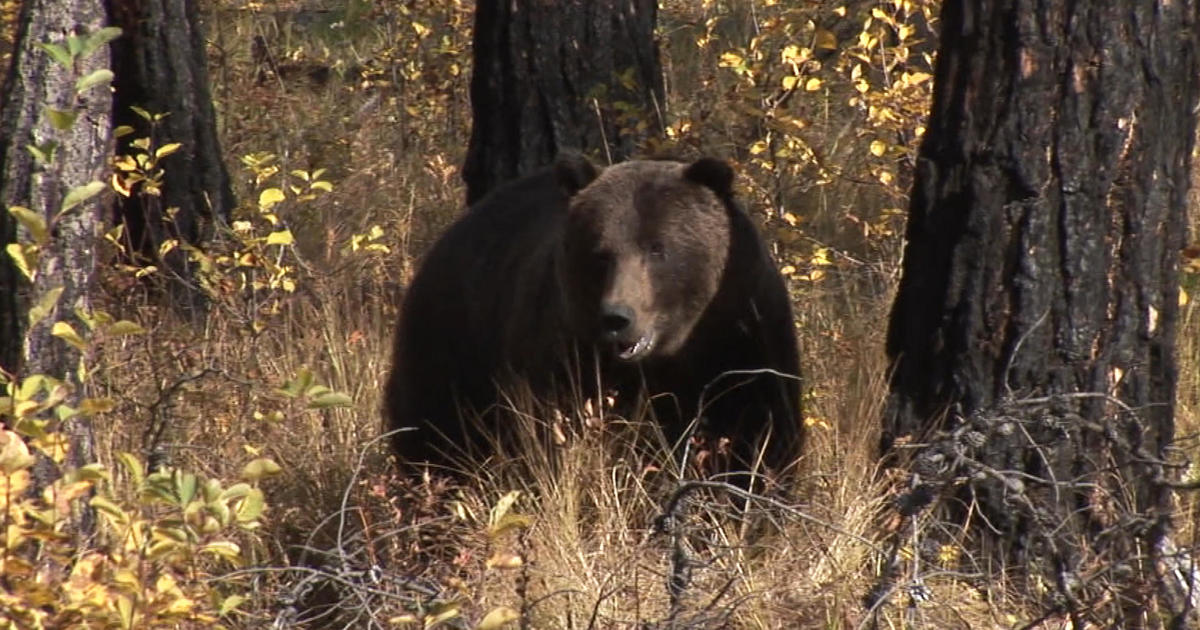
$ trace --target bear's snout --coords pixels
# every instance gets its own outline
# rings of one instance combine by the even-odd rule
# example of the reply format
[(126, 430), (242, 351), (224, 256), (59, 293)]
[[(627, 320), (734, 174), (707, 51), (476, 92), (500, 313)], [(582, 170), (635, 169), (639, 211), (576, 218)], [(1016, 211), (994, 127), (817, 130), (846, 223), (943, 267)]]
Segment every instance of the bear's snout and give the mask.
[(618, 358), (628, 361), (636, 361), (648, 355), (655, 348), (657, 336), (654, 330), (640, 330), (634, 310), (627, 305), (618, 303), (607, 303), (601, 309), (601, 327), (603, 338), (613, 344)]
[(617, 340), (633, 325), (634, 313), (631, 307), (621, 304), (608, 304), (603, 307), (601, 319), (603, 334), (610, 339)]

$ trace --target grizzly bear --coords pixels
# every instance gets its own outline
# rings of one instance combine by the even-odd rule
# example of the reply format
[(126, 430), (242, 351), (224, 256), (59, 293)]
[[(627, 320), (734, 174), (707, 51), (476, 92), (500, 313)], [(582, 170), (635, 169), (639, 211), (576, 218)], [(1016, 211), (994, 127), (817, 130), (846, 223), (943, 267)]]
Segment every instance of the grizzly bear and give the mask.
[(599, 171), (579, 155), (565, 155), (549, 167), (497, 189), (470, 208), (431, 248), (407, 291), (395, 335), (392, 371), (386, 387), (386, 425), (400, 463), (444, 465), (465, 457), (478, 458), (505, 435), (505, 414), (495, 412), (517, 383), (542, 400), (566, 402), (603, 391), (616, 393), (618, 403), (645, 402), (671, 445), (690, 435), (722, 448), (732, 469), (747, 470), (760, 463), (779, 472), (798, 457), (803, 435), (799, 414), (799, 360), (788, 291), (755, 227), (733, 198), (733, 172), (725, 162), (707, 157), (691, 163), (652, 160), (622, 162)]

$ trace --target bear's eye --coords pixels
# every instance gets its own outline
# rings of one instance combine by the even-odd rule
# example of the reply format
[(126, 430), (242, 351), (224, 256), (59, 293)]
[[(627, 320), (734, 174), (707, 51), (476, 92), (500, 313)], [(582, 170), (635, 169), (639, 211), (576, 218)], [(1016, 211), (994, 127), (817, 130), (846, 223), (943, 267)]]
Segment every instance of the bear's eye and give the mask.
[(663, 243), (659, 242), (655, 242), (650, 245), (648, 252), (651, 258), (658, 260), (665, 260), (667, 255), (666, 249)]

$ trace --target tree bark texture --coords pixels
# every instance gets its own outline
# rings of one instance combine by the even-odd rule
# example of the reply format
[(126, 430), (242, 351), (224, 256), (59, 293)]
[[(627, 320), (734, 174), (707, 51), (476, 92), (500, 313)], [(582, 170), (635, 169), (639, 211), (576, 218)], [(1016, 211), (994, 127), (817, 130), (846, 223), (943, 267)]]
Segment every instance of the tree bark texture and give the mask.
[[(930, 444), (911, 459), (917, 479), (911, 500), (919, 504), (933, 500), (935, 481), (952, 471), (973, 481), (953, 493), (982, 543), (1010, 566), (1040, 567), (1055, 587), (1057, 605), (1073, 615), (1098, 614), (1102, 627), (1140, 627), (1148, 618), (1137, 615), (1135, 589), (1153, 578), (1153, 560), (1170, 522), (1165, 449), (1172, 440), (1180, 251), (1186, 239), (1185, 207), (1199, 81), (1197, 1), (1146, 2), (1130, 0), (1084, 3), (1061, 0), (948, 1), (945, 5), (931, 119), (920, 152), (909, 215), (902, 279), (891, 317), (886, 347), (894, 369), (884, 423), (884, 453), (911, 442)], [(1105, 597), (1103, 583), (1119, 590), (1104, 616), (1088, 607)]]
[(474, 68), (471, 84), (473, 126), (463, 173), (471, 204), (499, 184), (523, 176), (550, 162), (559, 151), (569, 147), (615, 163), (633, 155), (639, 141), (662, 130), (664, 91), (660, 60), (654, 34), (657, 5), (656, 0), (482, 0), (477, 3), (474, 38)]
[[(179, 151), (163, 160), (164, 176), (161, 195), (146, 194), (138, 190), (118, 200), (117, 219), (125, 225), (125, 237), (132, 254), (157, 265), (161, 243), (171, 238), (193, 246), (209, 238), (214, 223), (228, 224), (234, 203), (228, 171), (224, 165), (217, 135), (216, 117), (210, 94), (204, 38), (194, 0), (108, 0), (113, 22), (124, 30), (124, 36), (112, 44), (115, 78), (114, 124), (131, 126), (135, 132), (123, 138), (118, 152), (132, 153), (128, 143), (138, 138), (152, 137), (154, 147), (176, 142), (183, 144)], [(173, 288), (184, 288), (187, 306), (202, 308), (201, 292), (186, 289), (193, 282), (189, 258), (181, 248), (169, 253), (162, 264), (173, 276)], [(154, 125), (133, 111), (134, 105), (152, 114), (170, 114)]]
[[(74, 406), (83, 389), (79, 376), (80, 352), (50, 333), (53, 322), (65, 321), (78, 330), (87, 330), (75, 314), (76, 310), (90, 311), (90, 294), (95, 274), (95, 245), (101, 224), (103, 194), (59, 214), (68, 191), (94, 181), (107, 182), (108, 160), (111, 153), (111, 94), (106, 83), (78, 92), (75, 80), (110, 65), (107, 45), (94, 54), (76, 58), (74, 71), (56, 63), (38, 43), (64, 44), (66, 35), (92, 33), (106, 25), (106, 14), (99, 0), (28, 0), (22, 5), (19, 32), (4, 94), (0, 98), (0, 209), (0, 223), (5, 243), (30, 240), (30, 235), (18, 227), (7, 209), (18, 205), (43, 215), (51, 235), (38, 254), (35, 282), (27, 282), (6, 253), (0, 263), (0, 361), (5, 369), (20, 376), (42, 374), (64, 380), (75, 392), (64, 402)], [(71, 439), (73, 464), (82, 464), (93, 460), (91, 428), (85, 418), (68, 420), (63, 428)], [(57, 289), (63, 290), (52, 311), (29, 331), (26, 326), (30, 303)], [(67, 130), (55, 128), (48, 114), (51, 108), (79, 115)], [(54, 155), (47, 163), (34, 158), (29, 146), (54, 147)]]

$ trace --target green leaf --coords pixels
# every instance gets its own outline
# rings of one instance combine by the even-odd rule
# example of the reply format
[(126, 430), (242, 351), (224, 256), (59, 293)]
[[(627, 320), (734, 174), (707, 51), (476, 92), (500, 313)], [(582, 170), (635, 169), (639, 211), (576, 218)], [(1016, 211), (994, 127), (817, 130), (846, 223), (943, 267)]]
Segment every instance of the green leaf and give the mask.
[(53, 60), (64, 68), (69, 70), (73, 68), (73, 58), (66, 48), (57, 44), (46, 42), (40, 42), (35, 45), (47, 52)]
[(132, 126), (126, 125), (121, 125), (114, 128), (113, 132), (114, 138), (120, 138), (130, 134), (136, 130)]
[(197, 477), (193, 474), (176, 471), (175, 480), (175, 491), (181, 505), (187, 505), (195, 498), (198, 485)]
[(131, 110), (140, 117), (148, 121), (152, 121), (154, 117), (146, 110), (140, 107), (136, 106), (130, 106)]
[(14, 263), (27, 279), (32, 282), (35, 278), (36, 258), (36, 247), (27, 248), (19, 243), (9, 243), (6, 247), (6, 251)]
[(89, 56), (103, 46), (120, 37), (122, 33), (122, 29), (118, 27), (104, 27), (88, 35), (84, 41), (80, 53), (85, 57)]
[(26, 145), (26, 148), (40, 164), (48, 164), (53, 161), (59, 143), (52, 141), (48, 141), (41, 145)]
[(240, 482), (221, 491), (214, 496), (207, 499), (211, 502), (215, 501), (226, 502), (243, 498), (255, 490), (252, 486), (244, 482)]
[(61, 285), (46, 291), (41, 295), (36, 304), (29, 308), (28, 316), (29, 328), (33, 328), (50, 314), (55, 307), (64, 289)]
[(73, 188), (68, 192), (61, 205), (60, 213), (64, 213), (97, 195), (101, 192), (105, 190), (106, 186), (105, 182), (93, 181), (85, 185)]
[(245, 524), (252, 523), (258, 520), (265, 510), (265, 501), (263, 492), (255, 487), (238, 506), (236, 516), (238, 523)]
[(248, 463), (244, 468), (242, 474), (242, 478), (252, 482), (260, 481), (260, 479), (278, 474), (282, 472), (282, 468), (272, 460), (268, 458), (258, 458)]
[(295, 378), (285, 383), (283, 387), (276, 390), (278, 392), (290, 398), (297, 398), (304, 392), (308, 390), (313, 380), (313, 372), (307, 367), (301, 367)]
[(74, 309), (75, 316), (86, 325), (90, 331), (94, 331), (98, 326), (107, 326), (113, 322), (112, 316), (106, 312), (101, 310), (90, 311), (83, 308), (78, 307)]
[(79, 79), (76, 83), (75, 88), (77, 93), (82, 93), (91, 88), (103, 84), (110, 83), (115, 76), (111, 70), (104, 68), (95, 71)]
[(322, 409), (336, 407), (349, 407), (353, 406), (353, 399), (345, 393), (330, 391), (319, 395), (309, 400), (308, 407), (311, 409)]
[(94, 463), (78, 467), (73, 472), (75, 479), (83, 481), (94, 481), (107, 480), (109, 477), (107, 471), (102, 464)]
[(59, 321), (54, 323), (51, 330), (51, 334), (62, 339), (72, 346), (81, 351), (87, 350), (87, 342), (80, 336), (68, 322)]
[(62, 110), (49, 107), (45, 109), (46, 115), (49, 119), (52, 126), (59, 131), (66, 131), (72, 128), (78, 116), (77, 112)]
[(81, 36), (75, 35), (71, 35), (66, 38), (67, 48), (70, 54), (73, 58), (77, 58), (83, 50), (84, 40)]
[(115, 523), (122, 523), (126, 521), (128, 517), (124, 510), (118, 505), (102, 495), (96, 495), (90, 500), (89, 504), (103, 514), (109, 517)]
[(128, 320), (121, 320), (114, 323), (110, 326), (106, 328), (106, 333), (113, 336), (140, 335), (145, 333), (146, 331), (143, 327), (136, 323)]
[(41, 214), (20, 206), (11, 206), (8, 210), (26, 230), (28, 230), (33, 240), (37, 244), (44, 244), (48, 238), (48, 231), (45, 219)]

